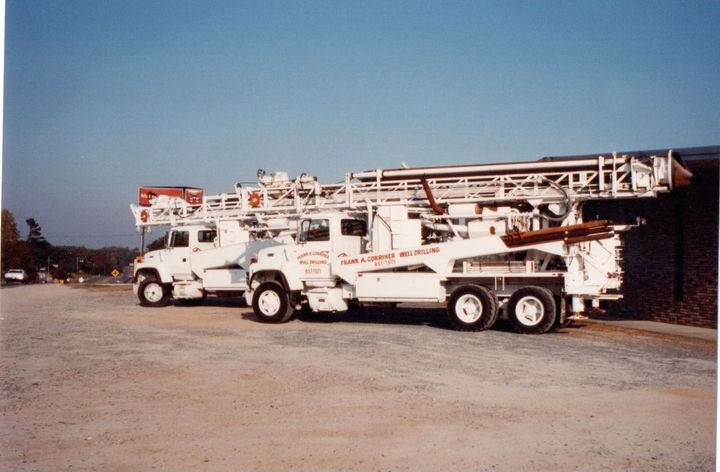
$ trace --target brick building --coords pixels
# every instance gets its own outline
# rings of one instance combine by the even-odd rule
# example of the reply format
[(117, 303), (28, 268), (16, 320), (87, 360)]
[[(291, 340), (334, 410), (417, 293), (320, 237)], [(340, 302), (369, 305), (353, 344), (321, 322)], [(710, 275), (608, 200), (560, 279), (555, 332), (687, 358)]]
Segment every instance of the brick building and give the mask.
[[(585, 219), (609, 219), (617, 223), (633, 223), (638, 216), (646, 219), (647, 223), (624, 234), (623, 263), (624, 277), (623, 300), (611, 303), (607, 307), (610, 314), (630, 318), (651, 320), (704, 327), (717, 328), (718, 264), (718, 222), (720, 146), (674, 149), (673, 153), (693, 174), (692, 185), (685, 189), (679, 189), (655, 199), (592, 202), (585, 205)], [(667, 150), (623, 152), (634, 156), (667, 155)]]

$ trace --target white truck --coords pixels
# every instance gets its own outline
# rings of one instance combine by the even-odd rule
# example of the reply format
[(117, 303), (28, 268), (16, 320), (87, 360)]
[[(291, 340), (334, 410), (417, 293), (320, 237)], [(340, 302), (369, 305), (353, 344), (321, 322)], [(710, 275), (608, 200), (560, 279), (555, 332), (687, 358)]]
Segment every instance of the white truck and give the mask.
[(600, 300), (621, 298), (621, 232), (630, 228), (605, 221), (583, 221), (582, 204), (589, 200), (651, 197), (689, 183), (690, 174), (669, 155), (646, 158), (614, 155), (593, 158), (522, 163), (379, 170), (346, 175), (344, 187), (327, 193), (303, 217), (294, 243), (262, 249), (249, 267), (246, 299), (261, 322), (285, 322), (300, 308), (313, 312), (342, 312), (354, 305), (381, 303), (430, 302), (445, 303), (451, 323), (460, 330), (483, 330), (491, 327), (502, 313), (520, 333), (543, 333), (573, 317), (581, 316), (588, 303), (597, 306)]
[(260, 186), (249, 188), (236, 184), (234, 193), (205, 196), (202, 189), (181, 187), (141, 187), (137, 204), (130, 205), (137, 225), (142, 232), (141, 246), (144, 246), (144, 235), (148, 228), (170, 226), (166, 247), (137, 256), (134, 265), (133, 289), (141, 305), (149, 307), (165, 307), (173, 298), (184, 304), (200, 303), (209, 294), (234, 296), (243, 294), (246, 289), (246, 271), (252, 257), (262, 248), (292, 241), (295, 229), (294, 220), (287, 215), (294, 212), (286, 200), (302, 193), (287, 190), (297, 185), (310, 185), (315, 179), (303, 176), (292, 182), (281, 172), (266, 176), (264, 172), (258, 174)]
[(216, 224), (175, 226), (169, 231), (166, 248), (149, 252), (137, 258), (134, 267), (134, 291), (143, 306), (158, 307), (167, 305), (170, 299), (174, 298), (185, 304), (198, 303), (205, 299), (208, 293), (223, 295), (241, 295), (246, 289), (246, 270), (250, 263), (250, 259), (262, 248), (279, 244), (283, 239), (255, 239), (253, 235), (236, 220), (226, 220)]
[(16, 283), (24, 283), (28, 281), (28, 277), (24, 270), (20, 269), (9, 269), (4, 275), (5, 282), (9, 284)]

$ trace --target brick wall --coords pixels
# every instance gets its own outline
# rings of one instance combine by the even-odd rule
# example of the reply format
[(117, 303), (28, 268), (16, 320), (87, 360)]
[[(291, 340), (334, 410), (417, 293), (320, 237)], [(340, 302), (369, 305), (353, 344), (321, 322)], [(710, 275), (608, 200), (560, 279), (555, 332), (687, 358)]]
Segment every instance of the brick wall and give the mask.
[(692, 187), (651, 199), (588, 203), (585, 208), (586, 218), (608, 218), (616, 222), (630, 222), (638, 216), (647, 219), (647, 224), (624, 234), (623, 289), (624, 299), (608, 304), (610, 314), (626, 317), (713, 328), (717, 328), (718, 266), (718, 203), (720, 197), (718, 183), (718, 160), (686, 163), (694, 175)]

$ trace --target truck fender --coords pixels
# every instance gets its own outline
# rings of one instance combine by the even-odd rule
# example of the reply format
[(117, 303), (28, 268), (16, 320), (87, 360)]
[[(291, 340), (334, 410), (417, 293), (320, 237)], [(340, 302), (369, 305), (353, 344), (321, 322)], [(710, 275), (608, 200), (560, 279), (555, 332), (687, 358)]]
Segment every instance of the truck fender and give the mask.
[(160, 270), (156, 267), (141, 267), (135, 271), (135, 275), (133, 279), (134, 283), (136, 283), (139, 275), (154, 276), (156, 279), (165, 284), (172, 284), (173, 280), (172, 276), (165, 270)]
[(260, 272), (256, 272), (250, 281), (250, 288), (266, 281), (276, 281), (280, 283), (287, 292), (291, 292), (300, 290), (303, 288), (302, 283), (298, 281), (288, 280), (283, 272), (278, 270), (268, 270)]
[(156, 279), (162, 281), (162, 280), (156, 268), (141, 268), (134, 272), (136, 273), (133, 278), (133, 283), (138, 283), (140, 278), (147, 278), (151, 277)]

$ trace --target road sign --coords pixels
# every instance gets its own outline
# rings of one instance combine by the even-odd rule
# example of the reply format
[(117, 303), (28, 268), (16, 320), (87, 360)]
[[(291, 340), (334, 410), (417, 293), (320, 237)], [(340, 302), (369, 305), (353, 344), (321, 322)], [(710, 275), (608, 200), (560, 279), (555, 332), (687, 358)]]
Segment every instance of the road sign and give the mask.
[(114, 269), (111, 273), (112, 276), (116, 278), (120, 275), (120, 272), (116, 269)]

